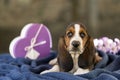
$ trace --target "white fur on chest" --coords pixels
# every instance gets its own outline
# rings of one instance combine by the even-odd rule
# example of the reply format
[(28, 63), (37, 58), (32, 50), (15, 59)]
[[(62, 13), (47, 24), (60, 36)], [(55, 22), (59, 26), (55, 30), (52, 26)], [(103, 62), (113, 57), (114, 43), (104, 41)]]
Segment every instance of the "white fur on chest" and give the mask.
[(71, 56), (73, 60), (73, 65), (74, 63), (72, 70), (68, 72), (75, 74), (73, 75), (75, 75), (88, 73), (90, 70), (88, 69), (84, 69), (79, 67), (78, 62), (78, 58), (80, 54), (76, 53), (72, 54), (71, 55)]
[(71, 55), (73, 62), (73, 69), (69, 72), (72, 73), (73, 73), (79, 68), (78, 63), (78, 58), (80, 54), (76, 53), (72, 53)]

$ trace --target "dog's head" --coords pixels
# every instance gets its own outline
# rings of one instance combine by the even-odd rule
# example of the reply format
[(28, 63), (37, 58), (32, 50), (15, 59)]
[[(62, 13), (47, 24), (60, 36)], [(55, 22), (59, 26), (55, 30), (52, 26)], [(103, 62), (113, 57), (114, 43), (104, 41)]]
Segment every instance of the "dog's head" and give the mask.
[(72, 55), (76, 55), (75, 54), (79, 55), (78, 58), (78, 63), (79, 67), (85, 68), (89, 68), (94, 65), (95, 61), (95, 51), (96, 53), (94, 46), (93, 40), (88, 33), (84, 25), (82, 24), (72, 24), (68, 26), (66, 30), (65, 35), (60, 38), (58, 46), (58, 50), (59, 52), (58, 57), (59, 65), (64, 69), (63, 71), (68, 71), (72, 69), (74, 64), (73, 65), (73, 60)]
[(89, 36), (87, 31), (84, 25), (82, 24), (71, 24), (71, 26), (70, 24), (66, 30), (65, 36), (64, 36), (66, 48), (69, 53), (75, 53), (82, 54), (85, 49), (85, 47), (87, 44), (87, 42), (90, 38), (90, 36)]

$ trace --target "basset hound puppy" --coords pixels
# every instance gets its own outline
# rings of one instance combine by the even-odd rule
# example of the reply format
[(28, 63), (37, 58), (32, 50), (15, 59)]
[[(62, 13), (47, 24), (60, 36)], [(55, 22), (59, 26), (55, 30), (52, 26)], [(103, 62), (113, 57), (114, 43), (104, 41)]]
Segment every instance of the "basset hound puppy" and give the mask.
[(84, 25), (80, 23), (81, 24), (75, 23), (77, 24), (72, 24), (67, 27), (66, 31), (64, 36), (60, 37), (58, 45), (58, 54), (57, 58), (51, 61), (50, 60), (50, 64), (54, 64), (54, 66), (49, 70), (44, 71), (40, 74), (42, 74), (50, 72), (61, 72), (59, 71), (65, 72), (69, 72), (75, 75), (80, 74), (88, 73), (89, 71), (93, 69), (96, 63), (102, 59), (97, 53), (95, 48), (94, 45), (92, 37), (89, 35)]

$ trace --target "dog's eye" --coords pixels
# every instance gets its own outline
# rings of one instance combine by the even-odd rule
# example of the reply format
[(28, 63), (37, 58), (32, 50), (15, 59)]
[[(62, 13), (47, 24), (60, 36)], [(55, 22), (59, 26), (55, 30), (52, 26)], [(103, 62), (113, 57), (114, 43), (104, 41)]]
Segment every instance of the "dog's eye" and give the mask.
[(85, 37), (85, 33), (81, 32), (80, 35), (80, 37), (84, 38)]
[(72, 37), (73, 35), (73, 33), (72, 32), (68, 32), (67, 35), (68, 37)]

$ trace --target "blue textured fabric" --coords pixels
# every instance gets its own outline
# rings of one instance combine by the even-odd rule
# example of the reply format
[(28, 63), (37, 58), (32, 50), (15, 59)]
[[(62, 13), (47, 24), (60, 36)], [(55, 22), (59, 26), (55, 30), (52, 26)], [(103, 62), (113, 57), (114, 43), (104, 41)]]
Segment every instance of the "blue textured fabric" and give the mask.
[(97, 65), (96, 63), (95, 69), (91, 71), (88, 73), (80, 75), (76, 75), (76, 76), (69, 73), (63, 72), (54, 72), (48, 73), (41, 75), (40, 76), (40, 72), (41, 72), (47, 69), (51, 69), (49, 68), (53, 67), (49, 65), (48, 62), (56, 57), (57, 53), (55, 52), (51, 52), (51, 54), (45, 58), (44, 59), (34, 60), (27, 59), (21, 58), (14, 59), (8, 54), (1, 54), (0, 57), (0, 80), (120, 80), (120, 56), (118, 55), (107, 54), (100, 51), (98, 51), (99, 55), (103, 58), (102, 59)]

